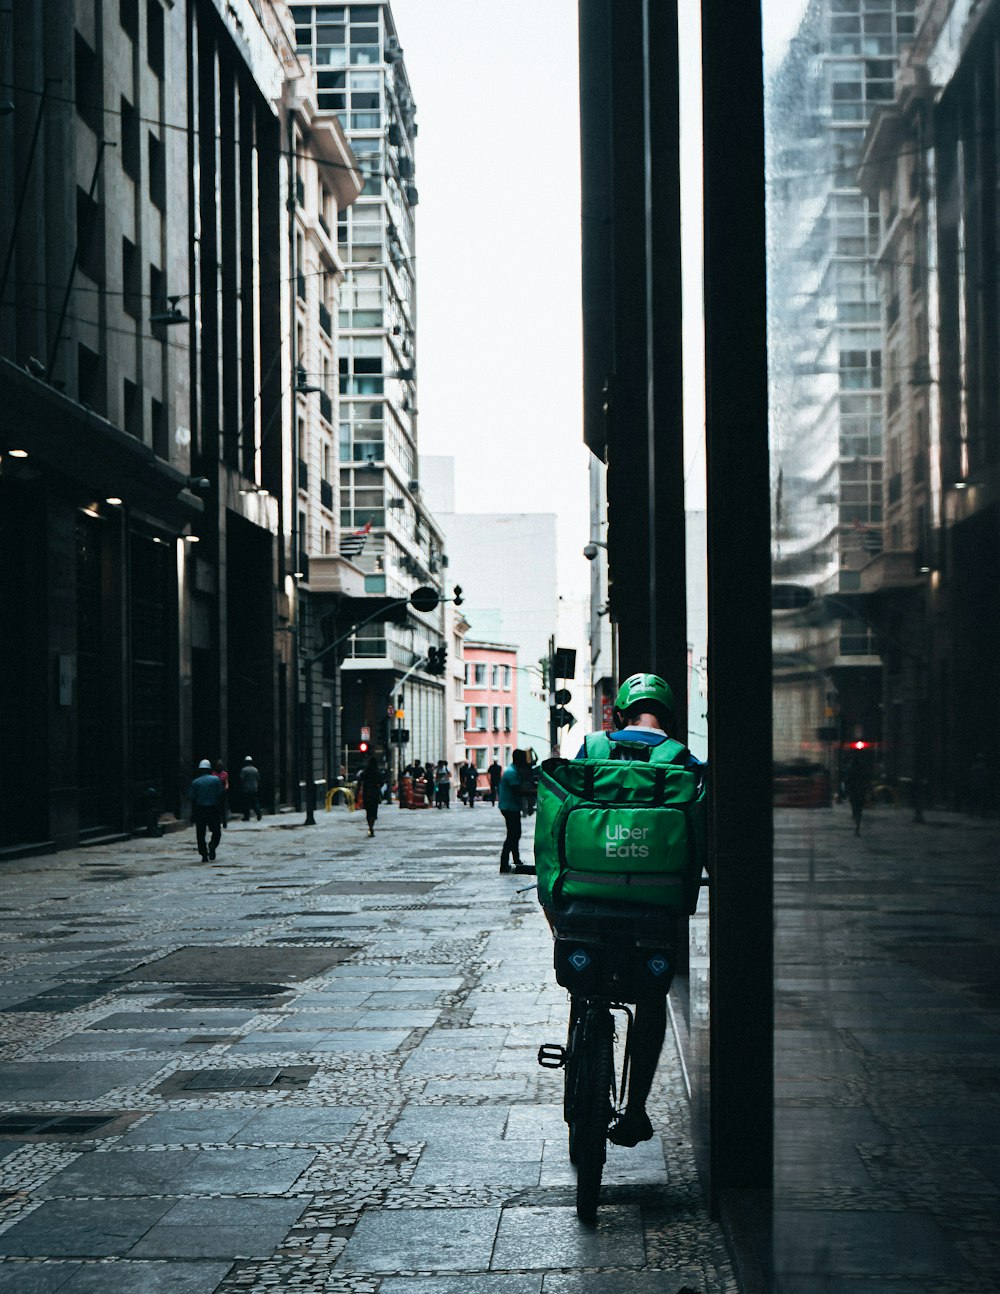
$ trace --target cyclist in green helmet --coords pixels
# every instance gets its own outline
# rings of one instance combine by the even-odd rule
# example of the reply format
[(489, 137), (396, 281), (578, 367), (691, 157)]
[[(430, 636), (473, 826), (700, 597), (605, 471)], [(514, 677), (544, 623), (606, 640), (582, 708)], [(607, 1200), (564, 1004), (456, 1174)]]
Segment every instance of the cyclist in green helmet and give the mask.
[[(652, 997), (636, 1003), (627, 1103), (625, 1111), (609, 1130), (608, 1137), (615, 1144), (630, 1147), (652, 1138), (654, 1129), (645, 1110), (666, 1032), (666, 997)], [(659, 675), (645, 672), (632, 674), (621, 684), (615, 699), (613, 713), (616, 729), (608, 734), (609, 740), (654, 746), (668, 740), (675, 721), (674, 696), (669, 684)], [(700, 762), (688, 752), (687, 767), (699, 766)], [(586, 741), (578, 753), (576, 758), (586, 758)]]

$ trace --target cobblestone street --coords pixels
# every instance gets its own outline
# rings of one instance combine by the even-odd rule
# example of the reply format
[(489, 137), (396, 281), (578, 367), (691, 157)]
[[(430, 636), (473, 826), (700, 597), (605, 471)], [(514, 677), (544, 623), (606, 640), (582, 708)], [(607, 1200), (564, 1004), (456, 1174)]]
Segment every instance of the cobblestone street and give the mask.
[(284, 817), (229, 824), (216, 863), (200, 863), (191, 831), (19, 861), (6, 867), (6, 904), (1, 911), (3, 1048), (0, 1070), (0, 1288), (21, 1294), (299, 1290), (423, 1294), (671, 1294), (684, 1289), (712, 1294), (736, 1290), (720, 1231), (709, 1218), (695, 1173), (679, 1057), (668, 1035), (651, 1111), (659, 1136), (632, 1151), (610, 1147), (597, 1229), (579, 1225), (561, 1110), (561, 1074), (536, 1066), (538, 1044), (563, 1040), (568, 1003), (552, 977), (550, 937), (527, 876), (497, 874), (500, 815), (487, 807), (408, 813), (386, 805), (370, 841), (361, 814), (321, 813), (314, 829)]

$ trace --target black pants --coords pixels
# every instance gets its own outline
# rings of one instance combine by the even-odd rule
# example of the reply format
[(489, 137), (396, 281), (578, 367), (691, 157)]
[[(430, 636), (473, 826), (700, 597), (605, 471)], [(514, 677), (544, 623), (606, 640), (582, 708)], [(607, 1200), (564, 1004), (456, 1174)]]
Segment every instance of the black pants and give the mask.
[(641, 1000), (636, 1006), (631, 1046), (631, 1062), (627, 1106), (636, 1111), (644, 1108), (651, 1088), (666, 1031), (666, 996)]
[(503, 844), (500, 863), (501, 867), (507, 866), (512, 855), (514, 864), (520, 867), (519, 844), (521, 833), (521, 816), (519, 810), (501, 810), (506, 826), (506, 836)]
[[(194, 805), (193, 811), (198, 849), (203, 859), (207, 858), (209, 851), (216, 851), (221, 839), (221, 815), (219, 805), (208, 806)], [(206, 848), (206, 829), (211, 831), (210, 841)]]
[(378, 798), (373, 796), (370, 801), (366, 796), (364, 803), (365, 814), (369, 830), (373, 830), (377, 818), (379, 803)]

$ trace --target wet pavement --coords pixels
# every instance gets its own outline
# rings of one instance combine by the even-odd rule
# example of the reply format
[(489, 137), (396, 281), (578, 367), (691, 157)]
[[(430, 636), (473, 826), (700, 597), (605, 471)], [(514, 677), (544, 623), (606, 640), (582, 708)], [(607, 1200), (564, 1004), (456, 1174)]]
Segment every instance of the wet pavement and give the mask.
[(549, 934), (526, 876), (496, 873), (502, 825), (491, 809), (409, 812), (386, 806), (370, 841), (361, 815), (337, 809), (306, 829), (289, 816), (229, 825), (215, 863), (201, 864), (191, 831), (19, 861), (5, 867), (0, 926), (0, 1292), (82, 1294), (288, 1290), (419, 1294), (730, 1294), (737, 1289), (720, 1230), (708, 1216), (694, 1168), (680, 1058), (668, 1037), (650, 1111), (659, 1136), (632, 1151), (611, 1147), (597, 1227), (578, 1223), (561, 1109), (561, 1074), (537, 1068), (538, 1045), (563, 1040), (568, 1003), (552, 977)]

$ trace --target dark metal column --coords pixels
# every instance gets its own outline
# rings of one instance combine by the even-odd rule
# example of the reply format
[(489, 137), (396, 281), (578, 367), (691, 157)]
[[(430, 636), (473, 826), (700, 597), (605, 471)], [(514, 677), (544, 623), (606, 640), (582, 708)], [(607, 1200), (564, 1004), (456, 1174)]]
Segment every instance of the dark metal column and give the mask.
[(647, 159), (645, 123), (645, 29), (643, 0), (616, 0), (611, 10), (610, 59), (611, 168), (613, 307), (613, 341), (607, 454), (608, 532), (611, 607), (619, 626), (619, 658), (622, 676), (652, 667), (655, 594), (652, 535), (653, 530), (650, 447), (651, 438), (647, 238)]
[(747, 1200), (747, 1192), (766, 1192), (771, 1184), (773, 1104), (772, 1053), (772, 902), (770, 525), (767, 392), (763, 89), (759, 6), (703, 0), (704, 192), (709, 627), (709, 733), (712, 780), (711, 1001), (711, 1098), (713, 1197), (723, 1210)]
[(687, 685), (686, 555), (684, 501), (683, 386), (680, 200), (680, 143), (677, 8), (675, 0), (646, 0), (644, 55), (646, 90), (646, 184), (648, 431), (650, 474), (650, 585), (653, 590), (650, 665), (670, 682), (674, 691), (679, 739), (687, 732)]

